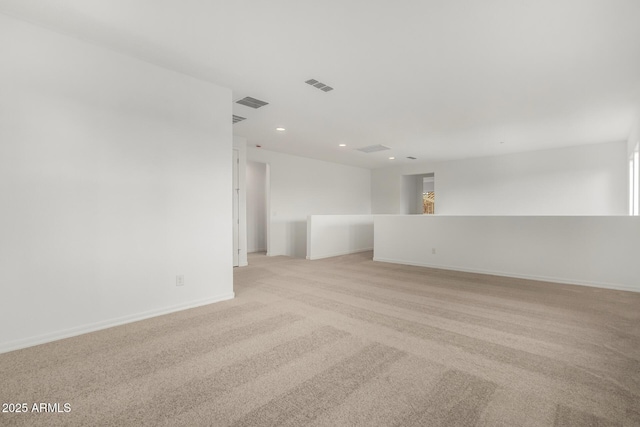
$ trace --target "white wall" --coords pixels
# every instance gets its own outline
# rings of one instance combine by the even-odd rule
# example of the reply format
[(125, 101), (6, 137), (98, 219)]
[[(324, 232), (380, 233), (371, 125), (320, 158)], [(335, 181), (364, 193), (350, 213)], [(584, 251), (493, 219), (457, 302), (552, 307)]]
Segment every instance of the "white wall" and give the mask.
[(342, 165), (270, 151), (263, 148), (248, 147), (247, 152), (248, 160), (269, 164), (270, 182), (269, 255), (286, 255), (298, 257), (306, 257), (307, 215), (324, 214), (371, 214), (371, 172), (367, 169)]
[(402, 192), (401, 213), (406, 214), (421, 214), (422, 209), (418, 210), (418, 194), (422, 194), (422, 176), (416, 175), (404, 175), (402, 178)]
[(374, 260), (413, 265), (527, 278), (627, 290), (640, 291), (640, 264), (636, 261), (640, 251), (640, 217), (571, 216), (513, 216), (509, 217), (493, 216), (427, 216), (374, 215)]
[(307, 222), (307, 259), (312, 260), (373, 250), (373, 215), (309, 215)]
[(640, 143), (640, 118), (637, 118), (634, 122), (631, 128), (629, 136), (627, 143), (627, 150), (629, 156), (635, 149), (636, 145)]
[(247, 162), (247, 243), (247, 250), (249, 253), (254, 252), (267, 251), (266, 238), (266, 222), (267, 214), (266, 210), (267, 184), (267, 168), (265, 163), (251, 162)]
[[(0, 192), (2, 199), (0, 214), (0, 266), (2, 285), (0, 309), (0, 352), (149, 316), (233, 297), (231, 229), (231, 91), (65, 36), (45, 30), (0, 14)], [(177, 274), (184, 274), (185, 286), (176, 288)]]
[[(635, 211), (635, 207), (638, 197), (638, 188), (640, 188), (640, 176), (634, 176), (636, 174), (628, 169), (628, 211), (631, 215)], [(633, 125), (628, 139), (627, 150), (627, 163), (634, 156), (635, 150), (640, 144), (640, 119), (637, 119)]]
[(433, 163), (425, 163), (372, 170), (372, 211), (376, 214), (392, 214), (403, 213), (402, 175), (435, 173), (436, 213), (447, 215), (625, 215), (628, 211), (627, 142), (599, 144), (482, 158)]

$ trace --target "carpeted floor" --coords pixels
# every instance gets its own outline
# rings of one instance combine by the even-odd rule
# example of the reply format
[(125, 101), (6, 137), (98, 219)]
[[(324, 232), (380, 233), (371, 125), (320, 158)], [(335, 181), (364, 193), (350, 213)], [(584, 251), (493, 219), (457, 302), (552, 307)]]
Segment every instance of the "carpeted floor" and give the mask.
[[(0, 425), (30, 425), (271, 426), (640, 426), (640, 294), (372, 262), (370, 252), (317, 261), (252, 255), (248, 267), (234, 269), (236, 299), (10, 353), (0, 355), (0, 403), (28, 403), (30, 413), (0, 414)], [(61, 412), (69, 402), (71, 413), (31, 413), (33, 402), (58, 403)]]

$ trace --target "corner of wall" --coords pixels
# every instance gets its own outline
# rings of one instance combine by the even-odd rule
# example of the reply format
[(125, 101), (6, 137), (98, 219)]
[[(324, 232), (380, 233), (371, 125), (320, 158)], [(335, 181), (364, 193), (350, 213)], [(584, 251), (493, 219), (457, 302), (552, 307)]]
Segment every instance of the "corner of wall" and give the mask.
[(240, 243), (239, 248), (239, 267), (248, 266), (247, 249), (247, 230), (246, 207), (246, 173), (247, 151), (247, 142), (246, 138), (233, 135), (233, 148), (238, 150), (239, 167), (238, 169), (239, 175), (239, 239)]
[(627, 146), (628, 154), (631, 155), (640, 141), (640, 116), (634, 122), (631, 128), (627, 142)]

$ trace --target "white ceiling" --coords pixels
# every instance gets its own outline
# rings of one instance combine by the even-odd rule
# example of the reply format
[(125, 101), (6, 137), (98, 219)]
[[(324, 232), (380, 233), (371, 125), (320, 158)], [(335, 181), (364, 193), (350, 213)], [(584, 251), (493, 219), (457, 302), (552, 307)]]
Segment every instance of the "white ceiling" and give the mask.
[[(418, 157), (418, 161), (466, 158), (581, 144), (627, 140), (633, 122), (640, 117), (640, 0), (394, 0), (325, 0), (313, 2), (301, 0), (0, 0), (0, 11), (232, 89), (234, 101), (248, 95), (270, 103), (257, 111), (234, 103), (233, 112), (248, 119), (234, 126), (234, 133), (266, 149), (364, 167), (379, 167), (411, 162), (406, 156)], [(389, 145), (390, 151), (365, 154), (354, 149), (375, 144)], [(311, 77), (336, 88), (326, 93), (303, 83)]]

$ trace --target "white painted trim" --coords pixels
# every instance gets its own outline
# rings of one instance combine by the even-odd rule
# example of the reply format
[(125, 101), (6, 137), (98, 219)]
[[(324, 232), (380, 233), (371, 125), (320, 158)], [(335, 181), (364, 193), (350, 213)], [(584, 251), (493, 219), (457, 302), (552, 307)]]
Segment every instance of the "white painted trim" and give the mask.
[(454, 271), (482, 274), (533, 280), (562, 284), (583, 286), (607, 289), (636, 292), (640, 292), (640, 288), (619, 284), (599, 282), (578, 281), (566, 278), (561, 278), (532, 275), (527, 275), (488, 270), (463, 268), (455, 266), (433, 264), (412, 262), (400, 260), (382, 258), (373, 256), (373, 261), (430, 268)]
[(0, 354), (24, 348), (55, 341), (80, 335), (130, 323), (146, 319), (189, 309), (223, 301), (233, 299), (236, 295), (232, 292), (217, 297), (194, 301), (189, 303), (174, 306), (121, 317), (76, 327), (42, 335), (7, 342), (0, 344)]
[(233, 150), (238, 150), (238, 186), (239, 190), (238, 195), (238, 239), (239, 247), (235, 250), (239, 249), (238, 256), (238, 267), (242, 267), (247, 265), (247, 239), (246, 198), (246, 145), (247, 143), (245, 138), (233, 136)]
[(316, 260), (333, 257), (351, 254), (361, 253), (363, 252), (372, 251), (374, 247), (370, 247), (368, 248), (363, 248), (355, 249), (348, 251), (344, 251), (333, 253), (327, 254), (315, 255), (312, 257), (307, 256), (306, 259), (311, 260)]

